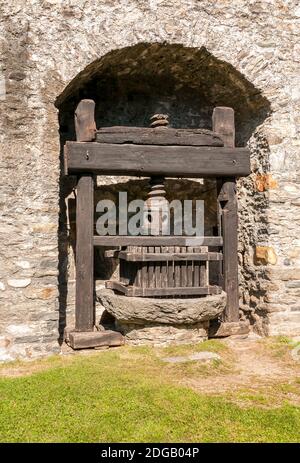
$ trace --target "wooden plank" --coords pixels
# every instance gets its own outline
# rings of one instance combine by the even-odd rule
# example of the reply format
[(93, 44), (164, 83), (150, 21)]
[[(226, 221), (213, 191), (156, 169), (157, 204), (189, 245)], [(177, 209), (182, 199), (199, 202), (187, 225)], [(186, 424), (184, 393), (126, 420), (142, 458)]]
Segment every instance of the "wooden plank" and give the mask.
[[(148, 287), (153, 288), (154, 288), (155, 284), (155, 280), (154, 267), (153, 262), (149, 262), (148, 267)], [(152, 254), (154, 254), (154, 248), (153, 246), (149, 246), (148, 248), (148, 252)]]
[[(167, 261), (167, 286), (169, 287), (173, 287), (175, 286), (175, 282), (174, 277), (175, 279), (174, 272), (174, 259), (170, 260), (172, 261)], [(168, 252), (171, 256), (174, 252), (174, 249), (176, 249), (172, 246), (167, 248), (168, 250)]]
[[(200, 281), (200, 262), (196, 260), (194, 260), (193, 279), (193, 286), (201, 286)], [(201, 255), (201, 248), (199, 247), (195, 247), (194, 250), (196, 255)], [(207, 254), (209, 254), (208, 252)]]
[(220, 294), (223, 290), (218, 286), (194, 287), (182, 287), (150, 288), (138, 288), (131, 286), (125, 286), (118, 282), (110, 280), (106, 282), (106, 288), (113, 289), (119, 291), (127, 296), (136, 297), (147, 297), (162, 296), (160, 297), (169, 296), (189, 296), (216, 294)]
[[(144, 287), (148, 287), (148, 274), (147, 263), (143, 260), (142, 259), (141, 278), (141, 286)], [(143, 256), (147, 251), (147, 247), (141, 247), (141, 255)]]
[(96, 133), (96, 141), (100, 143), (119, 144), (137, 144), (160, 145), (164, 146), (169, 145), (194, 146), (211, 146), (218, 147), (223, 146), (223, 141), (221, 137), (211, 131), (203, 129), (178, 129), (166, 127), (151, 128), (139, 127), (134, 127), (117, 126), (113, 127), (100, 128)]
[[(167, 269), (168, 261), (159, 261), (161, 262), (160, 266), (161, 276), (161, 287), (163, 288), (168, 287), (168, 278)], [(161, 250), (160, 254), (164, 253), (167, 251), (167, 247), (161, 247), (160, 250)]]
[[(223, 238), (224, 242), (223, 249), (224, 256), (223, 265), (223, 281), (224, 289), (227, 294), (227, 303), (225, 312), (223, 316), (225, 322), (239, 322), (239, 301), (238, 278), (238, 217), (236, 193), (236, 181), (233, 176), (228, 178), (218, 179), (217, 183), (219, 208), (221, 212), (221, 221)], [(235, 143), (235, 135), (234, 112), (231, 108), (220, 107), (214, 109), (213, 118), (213, 130), (220, 134), (224, 141), (224, 145), (229, 148), (233, 148)]]
[(146, 262), (157, 261), (164, 261), (162, 262), (171, 261), (218, 261), (223, 259), (223, 254), (217, 252), (193, 253), (189, 252), (185, 253), (158, 253), (160, 254), (146, 252), (144, 253), (134, 253), (131, 251), (115, 251), (112, 257), (123, 259), (127, 261), (133, 262), (140, 261)]
[(115, 144), (81, 143), (67, 141), (66, 166), (70, 175), (79, 172), (91, 172), (101, 175), (120, 175), (149, 176), (154, 175), (172, 177), (185, 177), (192, 178), (205, 176), (209, 177), (224, 176), (242, 176), (250, 174), (250, 156), (248, 148), (227, 148), (223, 147), (215, 148), (211, 147), (138, 145), (128, 144), (121, 145)]
[[(174, 266), (175, 264), (174, 272), (174, 276), (175, 286), (176, 288), (181, 286), (181, 270), (180, 263), (174, 260)], [(179, 246), (175, 246), (175, 252), (176, 254), (180, 254), (181, 253), (181, 249)]]
[(89, 99), (85, 99), (80, 101), (75, 111), (75, 124), (76, 138), (77, 142), (84, 142), (93, 141), (95, 138), (96, 130), (96, 126), (94, 117), (95, 107), (95, 102)]
[(85, 332), (70, 332), (69, 337), (69, 344), (73, 349), (77, 349), (92, 348), (106, 346), (110, 347), (123, 345), (125, 342), (124, 336), (119, 332), (108, 330), (103, 331)]
[(83, 175), (78, 179), (77, 190), (76, 215), (76, 295), (75, 318), (75, 325), (76, 331), (92, 331), (94, 324), (94, 258), (93, 236), (94, 220), (93, 214), (94, 210), (94, 181), (92, 175)]
[[(156, 288), (160, 288), (161, 286), (161, 274), (160, 263), (155, 262), (153, 265), (154, 265), (155, 282), (155, 286)], [(155, 254), (159, 254), (161, 249), (160, 246), (157, 246), (154, 248)]]
[[(135, 273), (134, 274), (134, 281), (133, 285), (139, 287), (141, 287), (142, 281), (142, 266), (140, 262), (133, 264), (128, 264), (128, 268)], [(142, 248), (138, 246), (130, 246), (130, 251), (135, 252), (141, 253), (141, 250)]]
[[(194, 259), (187, 261), (187, 286), (193, 286), (193, 279), (194, 263)], [(193, 254), (193, 249), (195, 248), (189, 247), (187, 247), (187, 252)]]
[(215, 246), (220, 247), (223, 243), (223, 238), (214, 236), (200, 237), (194, 236), (190, 237), (184, 236), (161, 236), (163, 235), (155, 236), (145, 236), (141, 235), (135, 236), (123, 236), (119, 235), (113, 236), (99, 236), (95, 235), (93, 239), (94, 246), (128, 246), (132, 245), (143, 246)]
[[(180, 286), (182, 287), (186, 287), (187, 285), (187, 263), (185, 262), (181, 262), (183, 263), (180, 263), (181, 282)], [(184, 246), (185, 247), (181, 247), (181, 251), (179, 252), (183, 253), (182, 252), (186, 253), (186, 247)]]

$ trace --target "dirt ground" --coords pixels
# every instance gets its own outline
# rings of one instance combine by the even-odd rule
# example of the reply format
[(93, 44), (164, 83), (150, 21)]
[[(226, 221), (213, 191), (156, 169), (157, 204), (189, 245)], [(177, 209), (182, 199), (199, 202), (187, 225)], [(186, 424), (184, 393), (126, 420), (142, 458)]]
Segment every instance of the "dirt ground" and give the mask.
[(231, 371), (225, 375), (216, 373), (199, 378), (189, 378), (182, 382), (200, 393), (213, 394), (217, 394), (228, 393), (239, 402), (238, 394), (246, 390), (248, 395), (252, 393), (253, 395), (266, 394), (269, 398), (273, 396), (273, 405), (277, 404), (280, 405), (285, 400), (296, 405), (300, 405), (300, 345), (292, 342), (281, 343), (278, 339), (266, 338), (250, 337), (234, 337), (225, 339), (221, 341), (229, 347), (229, 353), (232, 363)]

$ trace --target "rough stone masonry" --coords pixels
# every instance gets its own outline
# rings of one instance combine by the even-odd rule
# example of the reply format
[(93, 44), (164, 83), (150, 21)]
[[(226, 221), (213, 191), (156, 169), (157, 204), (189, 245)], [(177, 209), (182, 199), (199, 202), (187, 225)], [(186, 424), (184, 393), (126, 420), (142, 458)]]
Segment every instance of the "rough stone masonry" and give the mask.
[[(67, 185), (61, 177), (61, 142), (71, 134), (67, 120), (78, 97), (89, 93), (89, 82), (97, 75), (99, 101), (104, 102), (97, 119), (103, 123), (141, 122), (149, 116), (142, 113), (148, 98), (143, 81), (163, 90), (155, 100), (179, 117), (178, 124), (200, 126), (208, 121), (213, 105), (232, 105), (237, 115), (238, 144), (248, 144), (252, 158), (252, 175), (238, 183), (239, 204), (240, 306), (242, 319), (248, 318), (254, 330), (262, 334), (300, 335), (300, 128), (300, 8), (298, 0), (242, 0), (217, 2), (192, 0), (104, 0), (96, 2), (91, 0), (17, 0), (13, 2), (0, 0), (0, 137), (1, 141), (0, 178), (0, 360), (10, 360), (20, 357), (30, 357), (59, 351), (63, 327), (72, 322), (74, 311), (74, 266), (72, 254), (72, 185)], [(166, 50), (170, 61), (159, 69), (155, 68), (160, 50)], [(137, 65), (149, 52), (149, 68)], [(152, 115), (156, 103), (149, 98)], [(112, 180), (107, 178), (104, 183), (111, 186)], [(123, 65), (118, 69), (118, 59)]]

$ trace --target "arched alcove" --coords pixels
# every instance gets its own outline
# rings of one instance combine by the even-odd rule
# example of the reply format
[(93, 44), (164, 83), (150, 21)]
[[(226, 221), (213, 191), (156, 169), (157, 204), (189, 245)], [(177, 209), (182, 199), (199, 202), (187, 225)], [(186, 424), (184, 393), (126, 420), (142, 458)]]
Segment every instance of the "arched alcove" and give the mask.
[(97, 127), (103, 126), (120, 125), (147, 126), (150, 116), (157, 111), (166, 112), (170, 115), (170, 125), (174, 127), (202, 127), (211, 128), (211, 116), (214, 106), (229, 106), (235, 110), (236, 126), (236, 145), (241, 146), (245, 144), (255, 129), (265, 118), (270, 109), (268, 100), (262, 96), (258, 89), (231, 65), (216, 58), (205, 49), (189, 48), (175, 44), (152, 44), (142, 43), (134, 46), (112, 51), (89, 65), (73, 79), (56, 100), (56, 105), (59, 109), (60, 129), (62, 137), (66, 139), (74, 138), (73, 114), (76, 106), (81, 99), (90, 98), (96, 100), (96, 119)]
[[(268, 100), (262, 96), (259, 90), (231, 65), (216, 58), (204, 48), (188, 48), (178, 44), (155, 43), (155, 44), (142, 43), (134, 46), (112, 51), (89, 65), (75, 77), (57, 98), (55, 103), (59, 111), (60, 136), (62, 148), (66, 140), (75, 140), (74, 119), (74, 111), (80, 100), (86, 98), (93, 99), (96, 104), (96, 127), (119, 125), (136, 126), (148, 126), (150, 116), (157, 112), (168, 113), (171, 127), (193, 128), (198, 127), (211, 129), (211, 120), (213, 108), (217, 106), (229, 106), (235, 110), (236, 146), (245, 146), (257, 128), (265, 119), (271, 110)], [(69, 229), (67, 229), (67, 216), (65, 200), (69, 195), (74, 185), (70, 179), (66, 180), (61, 176), (60, 189), (60, 267), (59, 271), (61, 326), (64, 325), (68, 287), (68, 246), (74, 244), (74, 218), (73, 211), (74, 201), (69, 198)], [(182, 188), (188, 189), (192, 197), (202, 197), (207, 201), (215, 192), (214, 182), (207, 180), (201, 184), (190, 181), (189, 186), (185, 180)], [(122, 179), (122, 189), (136, 193), (145, 191), (145, 185), (142, 180), (132, 181)], [(98, 190), (99, 194), (114, 195), (120, 188), (120, 184), (115, 184), (108, 178)], [(209, 235), (214, 225), (215, 211), (212, 206), (207, 226)], [(102, 278), (106, 276), (103, 270), (103, 256), (97, 256), (99, 273)], [(176, 198), (176, 189), (170, 180), (169, 189)], [(264, 146), (264, 157), (267, 151)], [(263, 163), (267, 165), (266, 158)]]

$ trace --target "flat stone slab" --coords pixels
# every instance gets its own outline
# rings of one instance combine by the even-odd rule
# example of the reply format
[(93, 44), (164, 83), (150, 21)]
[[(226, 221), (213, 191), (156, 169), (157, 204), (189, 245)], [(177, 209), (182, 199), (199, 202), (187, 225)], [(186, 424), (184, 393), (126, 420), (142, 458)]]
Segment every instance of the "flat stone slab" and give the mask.
[(114, 316), (117, 320), (131, 323), (144, 325), (149, 323), (162, 324), (192, 324), (216, 318), (222, 313), (225, 308), (226, 302), (226, 292), (216, 295), (211, 295), (200, 298), (149, 298), (129, 297), (115, 293), (109, 289), (98, 291), (97, 295), (105, 309)]
[(225, 337), (239, 335), (246, 335), (249, 333), (250, 329), (250, 325), (248, 319), (247, 321), (231, 322), (223, 322), (219, 324), (218, 323), (214, 324), (214, 322), (210, 327), (209, 332), (209, 336), (212, 337)]
[(218, 354), (211, 352), (207, 351), (203, 351), (203, 352), (194, 353), (186, 356), (182, 356), (166, 357), (161, 359), (165, 362), (172, 363), (182, 363), (194, 361), (208, 362), (214, 360), (221, 360), (221, 358)]

